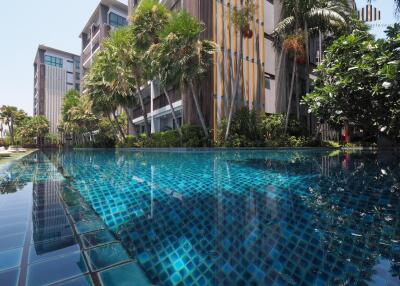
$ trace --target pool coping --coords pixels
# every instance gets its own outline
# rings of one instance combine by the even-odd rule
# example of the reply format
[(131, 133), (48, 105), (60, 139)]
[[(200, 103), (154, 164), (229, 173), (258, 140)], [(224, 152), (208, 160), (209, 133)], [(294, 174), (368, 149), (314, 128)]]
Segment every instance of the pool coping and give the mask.
[(0, 162), (0, 168), (8, 165), (25, 157), (39, 150), (40, 149), (29, 149), (25, 152), (17, 153), (12, 153), (12, 155), (16, 154), (21, 156), (11, 157), (4, 157), (5, 161), (3, 163), (1, 159)]

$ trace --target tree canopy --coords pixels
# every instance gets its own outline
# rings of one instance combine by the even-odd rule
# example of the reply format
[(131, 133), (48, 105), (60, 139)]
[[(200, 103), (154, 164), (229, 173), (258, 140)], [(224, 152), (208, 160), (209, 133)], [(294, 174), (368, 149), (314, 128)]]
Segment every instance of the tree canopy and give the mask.
[(304, 102), (312, 113), (321, 118), (328, 121), (331, 125), (340, 127), (348, 123), (358, 128), (367, 136), (374, 136), (383, 134), (394, 139), (400, 139), (400, 89), (399, 85), (400, 73), (400, 34), (394, 35), (385, 40), (375, 40), (372, 35), (364, 31), (355, 31), (351, 34), (340, 38), (328, 48), (324, 61), (316, 70), (317, 78), (315, 85), (315, 90), (304, 98)]

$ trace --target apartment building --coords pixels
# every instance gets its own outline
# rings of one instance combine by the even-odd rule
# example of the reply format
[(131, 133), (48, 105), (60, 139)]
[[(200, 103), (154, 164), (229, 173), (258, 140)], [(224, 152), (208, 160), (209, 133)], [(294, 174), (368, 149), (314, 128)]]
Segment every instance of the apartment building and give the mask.
[[(229, 19), (233, 9), (240, 1), (198, 0), (163, 0), (162, 3), (172, 10), (184, 9), (197, 18), (205, 24), (204, 38), (215, 41), (222, 50), (215, 55), (213, 66), (208, 75), (207, 79), (202, 82), (200, 98), (201, 105), (206, 122), (211, 129), (216, 130), (218, 125), (228, 114), (227, 92), (231, 85), (229, 73), (231, 69), (236, 70), (235, 64), (238, 51), (238, 38), (232, 23)], [(243, 62), (243, 89), (241, 102), (251, 108), (255, 107), (269, 113), (276, 112), (275, 108), (276, 54), (273, 46), (271, 34), (279, 18), (279, 5), (274, 4), (272, 0), (257, 0), (257, 10), (255, 19), (251, 26), (253, 37), (244, 39)], [(157, 132), (169, 129), (175, 128), (168, 101), (163, 94), (159, 92), (156, 84), (152, 83), (145, 91), (148, 96), (145, 101), (146, 108), (153, 132)], [(199, 123), (191, 97), (181, 93), (177, 90), (169, 90), (180, 123)], [(144, 122), (141, 109), (133, 110), (134, 122), (139, 132), (144, 130)], [(130, 14), (134, 11), (135, 6), (141, 1), (130, 0), (128, 4)]]
[[(281, 0), (254, 0), (257, 8), (254, 19), (250, 26), (253, 35), (244, 39), (243, 50), (241, 56), (243, 60), (243, 73), (241, 98), (236, 101), (240, 106), (247, 106), (251, 109), (255, 108), (271, 114), (285, 112), (287, 107), (287, 79), (290, 75), (291, 69), (280, 69), (280, 54), (274, 46), (272, 34), (277, 24), (281, 19)], [(230, 19), (234, 8), (239, 6), (240, 1), (234, 0), (164, 0), (159, 1), (172, 10), (184, 9), (205, 24), (205, 30), (202, 36), (217, 43), (221, 51), (214, 56), (214, 62), (206, 79), (202, 82), (199, 101), (207, 124), (214, 132), (214, 137), (219, 124), (228, 115), (229, 103), (227, 96), (231, 91), (233, 84), (230, 77), (231, 69), (234, 75), (237, 67), (235, 63), (238, 55), (238, 35)], [(168, 102), (164, 95), (158, 91), (156, 84), (152, 83), (145, 91), (146, 96), (145, 105), (151, 125), (152, 132), (157, 132), (175, 128)], [(177, 90), (170, 90), (174, 107), (180, 123), (198, 123), (197, 115), (191, 97)], [(315, 66), (321, 58), (323, 51), (323, 35), (319, 38), (311, 39), (310, 55), (309, 59), (311, 66)], [(144, 121), (141, 109), (137, 108), (133, 111), (134, 123), (138, 132), (144, 132)], [(299, 82), (300, 90), (305, 90), (305, 83), (308, 75), (312, 80), (313, 76), (302, 73)], [(140, 1), (134, 0), (128, 0), (129, 13), (131, 14)], [(355, 8), (355, 0), (348, 0), (351, 7)], [(301, 110), (305, 121), (307, 114), (306, 110)]]
[(33, 115), (43, 115), (50, 121), (50, 132), (54, 134), (58, 132), (57, 127), (61, 117), (61, 109), (64, 95), (68, 90), (73, 89), (80, 91), (80, 82), (81, 78), (80, 69), (80, 56), (70, 53), (42, 45), (39, 45), (34, 62), (34, 98)]
[(107, 38), (112, 30), (119, 27), (127, 25), (128, 9), (127, 5), (116, 0), (101, 0), (99, 4), (94, 11), (81, 33), (80, 36), (82, 44), (81, 60), (82, 74), (84, 76), (92, 64), (95, 54), (99, 51), (102, 41)]

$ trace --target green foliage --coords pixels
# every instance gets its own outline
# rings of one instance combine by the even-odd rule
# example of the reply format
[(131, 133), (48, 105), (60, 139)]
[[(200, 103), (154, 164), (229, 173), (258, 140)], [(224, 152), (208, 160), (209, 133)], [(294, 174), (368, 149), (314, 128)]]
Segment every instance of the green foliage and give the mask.
[(305, 136), (306, 128), (302, 126), (295, 120), (289, 120), (288, 135), (284, 136), (285, 122), (285, 117), (281, 114), (276, 114), (270, 115), (257, 111), (246, 108), (241, 108), (233, 117), (231, 127), (231, 131), (227, 141), (224, 140), (226, 122), (223, 122), (218, 132), (217, 146), (230, 147), (293, 147), (316, 146), (320, 144)]
[(334, 127), (340, 127), (345, 124), (349, 124), (363, 131), (365, 137), (383, 135), (399, 140), (400, 136), (400, 89), (399, 85), (400, 71), (400, 34), (386, 40), (375, 40), (371, 35), (364, 31), (355, 31), (351, 34), (342, 37), (336, 41), (328, 48), (324, 61), (317, 69), (317, 78), (314, 92), (304, 97), (304, 102), (312, 113), (325, 120)]
[(132, 23), (131, 27), (133, 35), (135, 35), (134, 41), (135, 45), (139, 50), (143, 52), (147, 50), (152, 44), (159, 42), (159, 34), (165, 25), (169, 18), (170, 14), (167, 8), (163, 5), (159, 4), (159, 0), (142, 0), (139, 4), (134, 13), (132, 17)]
[(24, 111), (17, 108), (18, 107), (11, 106), (7, 106), (3, 105), (0, 109), (0, 117), (3, 121), (8, 127), (11, 145), (14, 145), (14, 128), (18, 127), (27, 117), (27, 115)]
[(70, 89), (72, 90), (67, 91), (63, 99), (62, 109), (61, 110), (62, 118), (65, 122), (67, 119), (69, 110), (79, 105), (80, 96), (79, 92), (74, 89)]
[(329, 141), (322, 141), (322, 144), (320, 144), (324, 147), (335, 148), (340, 148), (341, 146), (339, 142), (333, 141), (327, 140)]
[(50, 129), (48, 120), (45, 116), (39, 115), (40, 116), (27, 117), (21, 122), (16, 130), (16, 134), (18, 139), (21, 144), (33, 144), (38, 141), (46, 138), (49, 134), (49, 129)]
[(170, 130), (158, 133), (152, 134), (150, 137), (144, 134), (137, 136), (128, 135), (125, 142), (117, 144), (117, 147), (122, 148), (162, 148), (181, 147), (192, 148), (201, 147), (205, 147), (207, 143), (203, 136), (201, 127), (193, 125), (183, 125), (182, 128), (183, 137), (182, 138), (182, 142), (179, 134), (177, 130)]
[(152, 64), (159, 71), (160, 77), (160, 81), (166, 86), (187, 85), (191, 82), (199, 80), (207, 71), (212, 61), (212, 56), (215, 51), (216, 47), (214, 43), (206, 40), (200, 40), (200, 36), (204, 29), (204, 25), (185, 11), (181, 11), (177, 13), (173, 13), (171, 19), (160, 33), (160, 38), (161, 42), (152, 46), (148, 52), (153, 60)]
[(251, 21), (253, 20), (255, 12), (257, 7), (255, 3), (252, 1), (246, 0), (243, 6), (239, 9), (238, 10), (235, 6), (231, 17), (233, 25), (238, 29), (244, 29), (249, 27)]

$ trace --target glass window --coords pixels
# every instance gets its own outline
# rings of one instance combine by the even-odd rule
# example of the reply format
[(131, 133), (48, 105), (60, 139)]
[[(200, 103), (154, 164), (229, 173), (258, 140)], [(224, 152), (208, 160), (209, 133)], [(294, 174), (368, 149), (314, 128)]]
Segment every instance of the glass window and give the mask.
[(76, 72), (78, 73), (75, 73), (75, 78), (76, 80), (80, 80), (80, 73)]
[(80, 91), (80, 84), (75, 84), (75, 89), (78, 91)]
[(80, 61), (75, 61), (75, 67), (78, 71), (80, 68)]
[(127, 24), (127, 22), (125, 18), (118, 15), (112, 12), (110, 12), (109, 17), (109, 23), (110, 25), (115, 27), (126, 26)]
[(47, 55), (46, 54), (44, 58), (45, 60), (45, 64), (61, 68), (63, 67), (63, 59), (56, 57)]
[(271, 83), (269, 78), (266, 78), (265, 81), (265, 88), (269, 90), (271, 89)]

